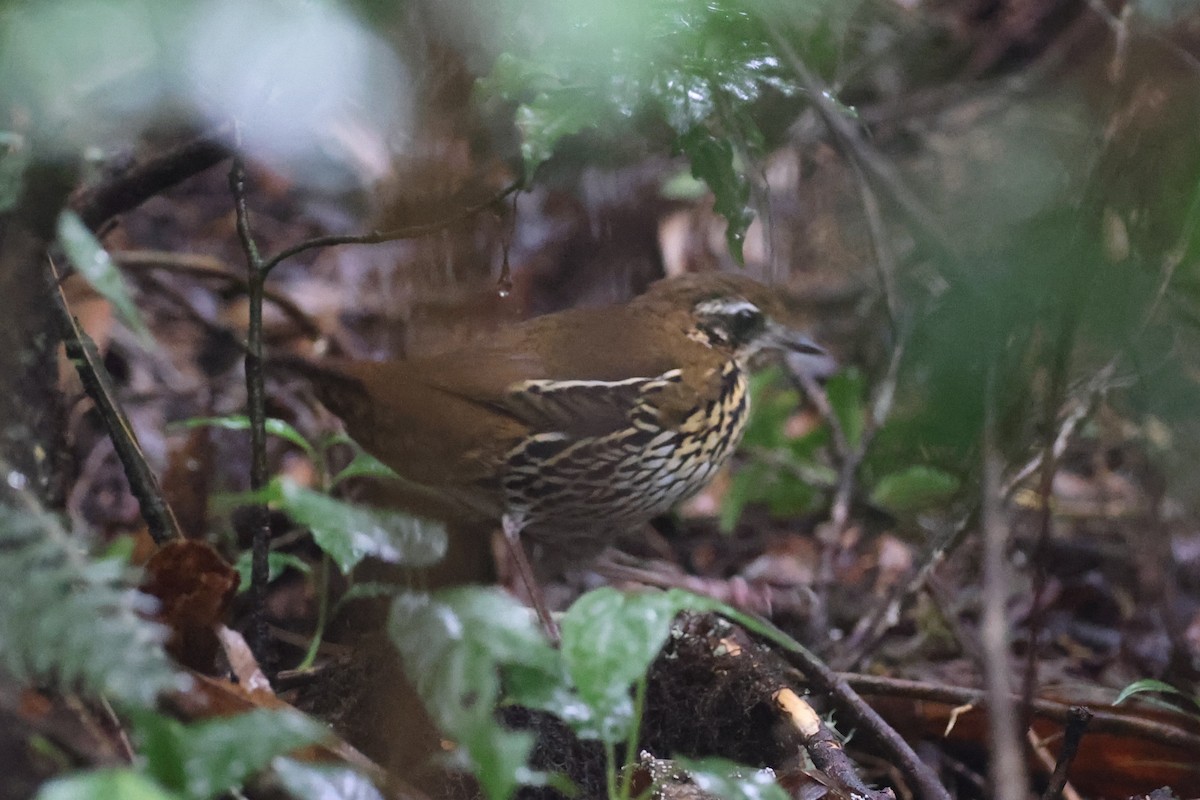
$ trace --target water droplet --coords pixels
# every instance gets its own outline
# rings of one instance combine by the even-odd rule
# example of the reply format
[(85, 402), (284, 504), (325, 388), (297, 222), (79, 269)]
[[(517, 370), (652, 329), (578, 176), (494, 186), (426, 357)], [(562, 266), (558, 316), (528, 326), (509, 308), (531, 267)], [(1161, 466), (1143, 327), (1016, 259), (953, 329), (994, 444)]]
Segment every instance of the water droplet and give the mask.
[(508, 298), (512, 293), (513, 285), (511, 279), (503, 277), (497, 282), (497, 292), (499, 297), (503, 299)]

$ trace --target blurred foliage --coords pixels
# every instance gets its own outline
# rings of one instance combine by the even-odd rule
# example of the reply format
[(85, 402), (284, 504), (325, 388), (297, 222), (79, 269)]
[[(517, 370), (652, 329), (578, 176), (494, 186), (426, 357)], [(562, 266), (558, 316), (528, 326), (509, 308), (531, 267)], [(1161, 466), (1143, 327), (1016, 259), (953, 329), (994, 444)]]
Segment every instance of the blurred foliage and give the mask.
[(147, 130), (238, 120), (246, 148), (256, 157), (308, 185), (343, 189), (354, 182), (352, 145), (338, 129), (352, 121), (399, 138), (408, 130), (411, 98), (407, 70), (398, 56), (341, 3), (244, 0), (157, 2), (153, 0), (50, 0), (36, 3), (8, 2), (0, 7), (0, 113), (27, 121), (27, 134), (43, 157), (75, 159), (87, 148), (126, 148)]
[(155, 600), (133, 589), (130, 571), (123, 559), (92, 560), (56, 517), (0, 504), (0, 632), (0, 668), (18, 680), (36, 682), (108, 697), (121, 706), (149, 706), (161, 692), (185, 688), (189, 681), (171, 663), (162, 648), (167, 629), (145, 618), (155, 607)]
[(189, 800), (208, 800), (241, 784), (264, 768), (277, 756), (327, 739), (331, 736), (324, 726), (294, 710), (286, 709), (259, 709), (227, 718), (220, 718), (186, 725), (168, 717), (149, 712), (135, 714), (135, 731), (140, 751), (145, 760), (145, 772), (163, 786)]
[[(405, 669), (441, 730), (460, 746), (454, 755), (477, 776), (491, 800), (506, 799), (517, 786), (550, 783), (562, 788), (562, 778), (534, 772), (526, 765), (533, 746), (532, 733), (507, 729), (493, 713), (497, 704), (512, 703), (555, 714), (581, 738), (604, 742), (609, 763), (609, 796), (629, 798), (629, 781), (619, 781), (615, 745), (626, 741), (625, 763), (632, 761), (641, 715), (647, 669), (667, 640), (673, 620), (682, 610), (735, 612), (714, 601), (680, 591), (625, 593), (607, 587), (581, 595), (561, 618), (561, 649), (552, 647), (528, 610), (504, 593), (492, 589), (460, 588), (432, 594), (408, 593), (395, 598), (388, 633), (403, 656)], [(747, 792), (766, 791), (762, 775), (742, 767), (738, 784), (745, 783)]]
[(142, 759), (132, 768), (108, 768), (72, 774), (45, 784), (37, 795), (41, 800), (63, 798), (101, 800), (114, 797), (207, 800), (239, 785), (280, 754), (329, 737), (326, 728), (296, 712), (261, 711), (186, 725), (152, 711), (162, 693), (188, 690), (192, 681), (171, 662), (163, 648), (167, 629), (147, 618), (157, 609), (154, 599), (133, 589), (133, 573), (122, 558), (89, 556), (54, 516), (0, 504), (0, 669), (5, 676), (44, 687), (111, 701), (123, 715), (133, 720)]
[(730, 761), (718, 758), (691, 759), (681, 758), (676, 761), (687, 772), (688, 776), (700, 791), (723, 800), (785, 800), (790, 796), (775, 780), (769, 770), (751, 770)]
[[(49, 782), (38, 792), (37, 800), (107, 800), (126, 797), (144, 800), (209, 800), (235, 789), (272, 763), (277, 756), (329, 738), (329, 733), (322, 725), (292, 710), (262, 709), (188, 725), (147, 710), (132, 713), (141, 758), (135, 767), (102, 769), (77, 773)], [(285, 784), (298, 783), (309, 769), (283, 760), (274, 762), (284, 767)]]
[[(828, 506), (828, 497), (839, 481), (838, 455), (832, 451), (833, 437), (827, 423), (816, 425), (800, 436), (788, 435), (788, 428), (802, 402), (801, 392), (788, 386), (778, 368), (756, 374), (751, 381), (751, 415), (742, 446), (748, 461), (734, 473), (729, 491), (721, 508), (721, 530), (731, 532), (748, 504), (763, 504), (773, 516), (783, 519), (817, 513)], [(859, 472), (858, 480), (866, 487), (863, 493), (868, 503), (897, 517), (903, 525), (917, 513), (944, 506), (962, 491), (962, 481), (951, 473), (925, 463), (916, 463), (918, 454), (909, 449), (897, 454), (870, 448)], [(870, 410), (866, 395), (867, 383), (863, 373), (850, 367), (829, 379), (824, 388), (833, 411), (851, 449), (860, 443)], [(891, 423), (885, 423), (878, 435), (887, 431)]]
[(844, 29), (859, 4), (818, 0), (789, 4), (750, 0), (626, 0), (604, 3), (505, 0), (484, 6), (499, 32), (499, 56), (491, 73), (479, 84), (482, 98), (496, 97), (515, 103), (527, 178), (552, 156), (563, 139), (586, 130), (601, 130), (607, 141), (664, 126), (673, 150), (689, 157), (693, 176), (706, 182), (715, 195), (715, 209), (728, 223), (726, 239), (735, 261), (741, 262), (745, 233), (754, 215), (750, 207), (752, 171), (766, 143), (755, 109), (765, 97), (777, 101), (800, 92), (791, 71), (782, 64), (771, 38), (784, 30), (816, 70), (829, 69), (838, 57)]
[[(267, 433), (291, 443), (301, 450), (314, 466), (318, 479), (318, 489), (308, 489), (285, 477), (277, 477), (260, 491), (223, 496), (219, 504), (224, 507), (255, 503), (266, 503), (288, 514), (295, 522), (310, 529), (314, 543), (335, 562), (343, 574), (349, 574), (364, 558), (371, 557), (385, 562), (420, 567), (436, 563), (445, 553), (447, 542), (444, 526), (397, 511), (371, 509), (334, 498), (328, 493), (344, 480), (360, 476), (395, 478), (395, 473), (363, 450), (347, 436), (332, 437), (318, 446), (284, 420), (269, 417), (266, 421)], [(215, 427), (226, 430), (249, 431), (249, 420), (244, 414), (219, 417), (190, 419), (178, 424), (179, 428)], [(351, 447), (354, 455), (350, 463), (333, 475), (331, 467), (332, 448)], [(271, 574), (276, 575), (290, 563), (285, 554), (271, 553), (268, 558)], [(239, 566), (245, 562), (246, 556), (238, 559)]]
[(143, 344), (153, 344), (153, 338), (143, 320), (125, 282), (124, 278), (109, 254), (77, 215), (69, 211), (63, 211), (58, 220), (58, 241), (74, 267), (85, 280), (103, 297), (109, 301), (117, 315), (127, 327), (135, 333)]

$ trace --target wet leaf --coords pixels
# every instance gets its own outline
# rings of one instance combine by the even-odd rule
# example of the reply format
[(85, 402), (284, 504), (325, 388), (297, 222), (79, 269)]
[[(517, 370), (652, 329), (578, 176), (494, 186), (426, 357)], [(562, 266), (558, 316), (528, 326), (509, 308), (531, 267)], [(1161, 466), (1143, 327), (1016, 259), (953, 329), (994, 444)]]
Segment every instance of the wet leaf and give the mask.
[(269, 764), (277, 756), (333, 737), (326, 728), (310, 718), (291, 710), (260, 709), (230, 717), (217, 718), (189, 725), (159, 714), (143, 711), (134, 715), (134, 723), (142, 754), (146, 759), (146, 771), (163, 785), (194, 800), (206, 800), (240, 785)]
[(749, 207), (750, 195), (750, 183), (736, 166), (733, 145), (728, 138), (715, 136), (702, 127), (696, 126), (678, 138), (678, 147), (690, 158), (692, 175), (706, 183), (714, 194), (714, 210), (727, 220), (726, 239), (732, 256), (738, 264), (743, 262), (743, 248), (746, 232), (754, 215)]
[(585, 594), (574, 603), (563, 617), (561, 650), (567, 670), (579, 693), (580, 698), (592, 708), (601, 726), (601, 738), (609, 743), (624, 740), (630, 734), (634, 721), (630, 688), (634, 682), (642, 678), (667, 639), (672, 621), (681, 610), (689, 608), (702, 610), (713, 606), (711, 601), (680, 591), (627, 593), (606, 587)]
[(441, 524), (399, 512), (379, 510), (348, 503), (302, 487), (290, 480), (280, 477), (273, 480), (260, 491), (221, 496), (220, 506), (259, 503), (268, 503), (285, 512), (299, 524), (310, 528), (315, 543), (334, 560), (345, 575), (367, 556), (387, 562), (417, 567), (432, 565), (443, 557), (447, 546), (446, 531)]
[(77, 215), (70, 211), (65, 211), (58, 217), (58, 240), (71, 263), (95, 290), (110, 302), (123, 322), (135, 333), (144, 345), (153, 345), (153, 339), (138, 310), (116, 264), (101, 244)]
[(685, 769), (693, 782), (700, 790), (723, 800), (788, 800), (789, 796), (777, 782), (773, 773), (769, 770), (744, 766), (722, 758), (707, 758), (699, 759), (677, 758), (676, 762)]
[(533, 746), (532, 734), (508, 730), (497, 721), (494, 711), (500, 699), (500, 668), (515, 665), (544, 674), (553, 674), (559, 657), (536, 624), (528, 609), (500, 591), (467, 587), (430, 595), (409, 592), (394, 599), (389, 624), (389, 636), (402, 655), (404, 667), (433, 719), (447, 736), (459, 743), (490, 800), (506, 800), (520, 783), (543, 780), (526, 765)]
[[(317, 463), (317, 456), (313, 445), (297, 430), (285, 421), (275, 418), (266, 418), (265, 423), (266, 434), (284, 439), (302, 449), (312, 462)], [(182, 429), (191, 429), (205, 427), (214, 427), (226, 430), (245, 431), (250, 430), (250, 419), (245, 415), (229, 415), (220, 417), (192, 418), (175, 424)]]
[(298, 800), (384, 800), (383, 796), (373, 783), (360, 773), (347, 767), (303, 763), (287, 757), (276, 757), (272, 763), (272, 770), (289, 795)]
[(96, 770), (58, 778), (43, 785), (34, 800), (180, 800), (180, 795), (167, 790), (156, 782), (131, 768), (123, 767)]

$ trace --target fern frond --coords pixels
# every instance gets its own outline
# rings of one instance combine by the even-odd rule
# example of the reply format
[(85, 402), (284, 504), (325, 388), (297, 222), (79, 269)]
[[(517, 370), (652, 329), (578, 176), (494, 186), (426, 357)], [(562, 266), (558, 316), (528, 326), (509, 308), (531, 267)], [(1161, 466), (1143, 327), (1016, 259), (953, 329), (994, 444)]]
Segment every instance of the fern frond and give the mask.
[(163, 650), (166, 629), (143, 616), (154, 609), (154, 600), (131, 587), (129, 568), (114, 559), (96, 560), (89, 557), (56, 517), (42, 512), (19, 510), (0, 504), (0, 668), (19, 680), (29, 680), (106, 697), (119, 704), (150, 707), (160, 692), (187, 686), (187, 677), (174, 667)]

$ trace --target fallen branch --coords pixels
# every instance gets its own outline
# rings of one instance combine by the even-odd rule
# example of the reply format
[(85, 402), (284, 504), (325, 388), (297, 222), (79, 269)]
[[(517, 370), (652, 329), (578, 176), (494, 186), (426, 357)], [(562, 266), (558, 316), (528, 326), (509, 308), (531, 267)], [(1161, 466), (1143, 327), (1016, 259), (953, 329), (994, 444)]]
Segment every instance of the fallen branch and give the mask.
[[(57, 295), (52, 304), (57, 315), (67, 355), (74, 365), (84, 386), (108, 432), (134, 496), (137, 500), (151, 537), (159, 545), (183, 537), (177, 520), (165, 500), (157, 478), (145, 458), (132, 427), (116, 400), (111, 381), (94, 344), (71, 314), (60, 284)], [(54, 279), (58, 284), (58, 272), (51, 260), (50, 266)]]
[(231, 155), (233, 143), (233, 126), (226, 124), (135, 165), (127, 171), (77, 193), (68, 204), (91, 230), (98, 230), (111, 218), (135, 208), (152, 197), (190, 177), (219, 163)]

